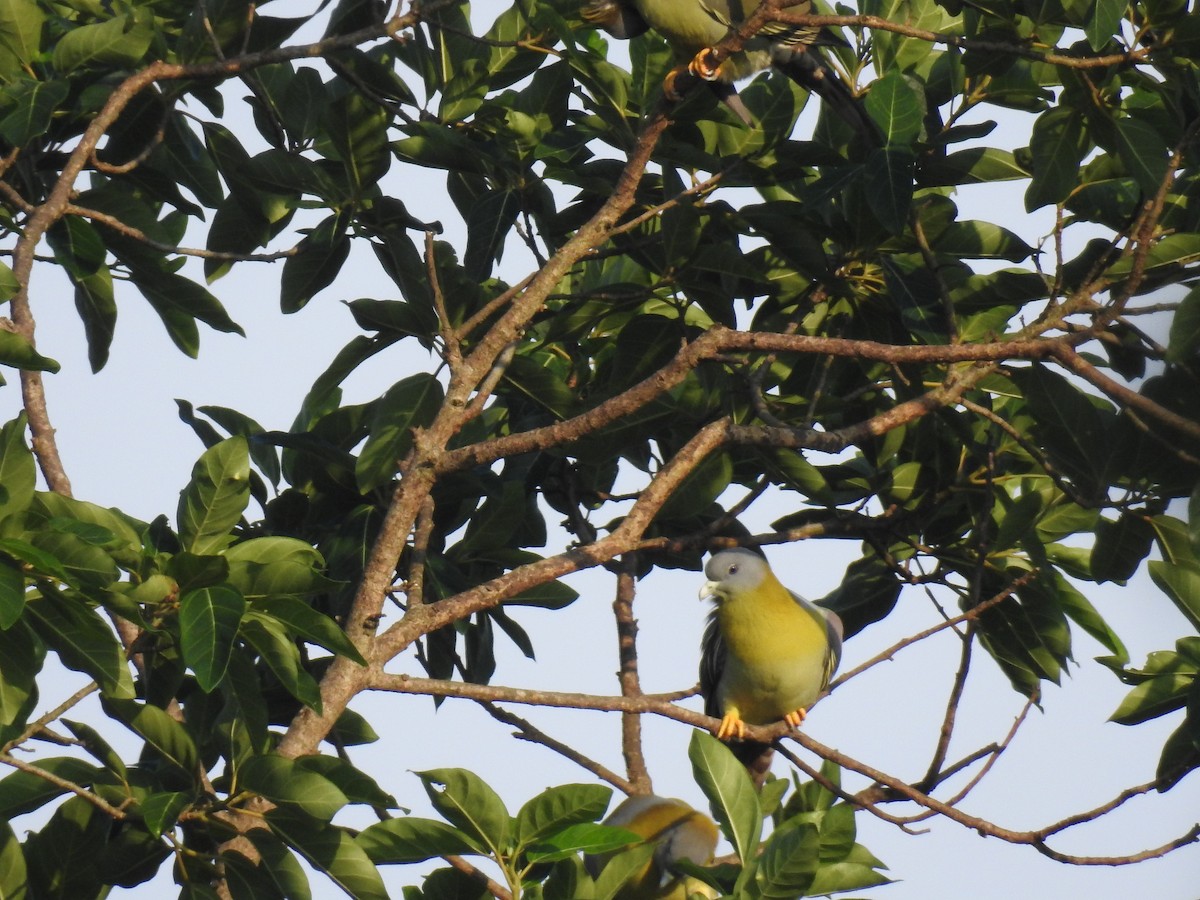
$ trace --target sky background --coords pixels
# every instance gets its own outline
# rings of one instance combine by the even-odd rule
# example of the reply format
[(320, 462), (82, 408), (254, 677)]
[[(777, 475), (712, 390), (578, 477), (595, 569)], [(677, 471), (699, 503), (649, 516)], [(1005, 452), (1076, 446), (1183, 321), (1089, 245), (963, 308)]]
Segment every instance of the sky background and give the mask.
[[(46, 377), (49, 410), (76, 496), (148, 520), (161, 513), (171, 516), (202, 445), (177, 415), (175, 399), (236, 408), (269, 429), (287, 430), (310, 384), (357, 330), (343, 300), (400, 297), (365, 247), (357, 247), (338, 280), (295, 316), (278, 313), (278, 265), (241, 264), (211, 287), (246, 332), (246, 338), (204, 331), (198, 361), (178, 353), (148, 305), (131, 291), (119, 295), (120, 314), (109, 364), (92, 376), (70, 287), (52, 267), (38, 266), (31, 288), (39, 351), (62, 362), (63, 371)], [(962, 805), (964, 810), (1012, 829), (1036, 828), (1109, 800), (1123, 788), (1152, 779), (1162, 741), (1179, 723), (1180, 713), (1130, 729), (1106, 721), (1128, 689), (1092, 658), (1105, 650), (1075, 629), (1076, 666), (1061, 687), (1046, 686), (1042, 712), (1035, 710), (992, 772)], [(1162, 860), (1118, 868), (1067, 866), (943, 820), (928, 820), (925, 834), (910, 835), (860, 812), (858, 839), (889, 866), (898, 883), (853, 895), (894, 900), (929, 898), (1087, 897), (1096, 900), (1200, 898), (1200, 846), (1183, 849)], [(351, 704), (381, 733), (381, 742), (351, 750), (351, 759), (416, 815), (432, 815), (414, 771), (451, 765), (473, 769), (497, 790), (513, 811), (546, 786), (595, 779), (547, 749), (509, 738), (511, 730), (468, 701), (448, 700), (436, 711), (430, 698), (379, 694), (359, 697)], [(813, 710), (804, 730), (826, 744), (908, 781), (918, 779), (928, 764), (958, 658), (958, 640), (945, 631), (847, 683)], [(532, 663), (498, 635), (496, 685), (617, 694), (612, 576), (595, 569), (564, 579), (582, 595), (573, 606), (558, 612), (521, 608), (513, 615), (531, 634), (538, 658)], [(640, 670), (646, 692), (672, 691), (694, 685), (705, 606), (697, 600), (701, 574), (657, 570), (638, 584)], [(1168, 794), (1138, 797), (1108, 817), (1054, 838), (1055, 850), (1091, 855), (1128, 854), (1177, 837), (1200, 817), (1200, 775), (1192, 774)], [(1125, 587), (1083, 585), (1084, 592), (1124, 640), (1135, 664), (1189, 632), (1187, 623), (1142, 572)], [(955, 759), (1004, 736), (1024, 704), (984, 652), (978, 651), (949, 757)], [(808, 542), (766, 548), (774, 569), (789, 587), (811, 598), (835, 588), (859, 546), (853, 542)], [(618, 714), (509, 707), (551, 735), (621, 772)], [(688, 726), (647, 716), (643, 720), (646, 754), (657, 793), (704, 804), (687, 762)], [(846, 642), (841, 669), (847, 671), (901, 638), (941, 620), (924, 594), (908, 588), (893, 615)], [(462, 224), (444, 196), (442, 175), (394, 165), (384, 184), (420, 218), (442, 220), (449, 240), (461, 245)], [(960, 191), (955, 198), (964, 213), (1004, 224), (1032, 244), (1049, 230), (1048, 219), (1025, 217), (1019, 182), (998, 188)], [(346, 403), (371, 399), (402, 377), (436, 364), (414, 341), (383, 352), (346, 381)], [(79, 675), (64, 671), (42, 686), (42, 710), (57, 704), (83, 683)], [(745, 523), (757, 533), (793, 507), (759, 503)], [(116, 896), (136, 898), (171, 896), (170, 874)], [(10, 420), (21, 407), (15, 373), (0, 393), (0, 416)], [(428, 866), (384, 869), (393, 896)], [(527, 259), (509, 249), (500, 273), (513, 280), (526, 272)], [(1010, 146), (1021, 145), (1028, 119), (1003, 125)], [(389, 671), (423, 674), (410, 652), (390, 664)], [(506, 4), (476, 3), (476, 22), (486, 22)], [(314, 875), (314, 897), (342, 896), (330, 883)], [(369, 825), (370, 811), (343, 819), (346, 824)], [(35, 816), (13, 822), (18, 831), (39, 826)], [(245, 116), (230, 125), (243, 139), (249, 135)], [(550, 553), (567, 538), (552, 528)], [(805, 114), (797, 134), (811, 130), (811, 115)], [(892, 814), (917, 810), (892, 803)]]

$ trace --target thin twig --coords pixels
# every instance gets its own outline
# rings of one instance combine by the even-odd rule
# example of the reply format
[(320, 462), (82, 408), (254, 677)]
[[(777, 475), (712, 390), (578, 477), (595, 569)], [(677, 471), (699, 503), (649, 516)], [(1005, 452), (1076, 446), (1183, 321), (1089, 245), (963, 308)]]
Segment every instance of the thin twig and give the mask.
[[(636, 642), (638, 626), (633, 614), (633, 604), (636, 592), (636, 553), (626, 553), (622, 558), (616, 582), (617, 588), (613, 606), (617, 633), (619, 668), (618, 676), (622, 696), (635, 697), (642, 695), (640, 683)], [(622, 750), (626, 765), (626, 770), (634, 793), (653, 794), (651, 779), (645, 761), (642, 744), (641, 717), (635, 713), (623, 713), (622, 718)]]
[(587, 757), (569, 745), (550, 736), (527, 720), (489, 701), (476, 701), (494, 718), (519, 729), (514, 735), (517, 739), (541, 745), (559, 754), (599, 778), (627, 794), (632, 793), (634, 788), (631, 782), (599, 763)]

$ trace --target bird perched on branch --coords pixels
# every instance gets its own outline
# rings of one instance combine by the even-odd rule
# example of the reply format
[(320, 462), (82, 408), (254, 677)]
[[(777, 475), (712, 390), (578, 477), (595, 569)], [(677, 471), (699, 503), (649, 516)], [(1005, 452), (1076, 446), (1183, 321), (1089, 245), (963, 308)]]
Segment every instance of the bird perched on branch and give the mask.
[(780, 583), (763, 557), (743, 547), (720, 551), (707, 562), (701, 597), (716, 602), (701, 642), (700, 684), (707, 715), (722, 719), (717, 738), (739, 738), (731, 748), (759, 785), (765, 777), (771, 758), (770, 745), (742, 740), (746, 724), (765, 725), (783, 719), (796, 728), (827, 685), (840, 660), (843, 627), (839, 616), (792, 593)]
[[(656, 845), (654, 853), (643, 869), (632, 877), (616, 896), (618, 900), (685, 900), (691, 896), (716, 897), (716, 892), (699, 880), (677, 871), (677, 864), (685, 860), (703, 866), (712, 860), (717, 843), (718, 829), (712, 820), (682, 801), (650, 795), (637, 795), (625, 799), (603, 823), (607, 825), (623, 828)], [(597, 878), (608, 856), (587, 856), (585, 862), (591, 875)]]
[[(582, 19), (620, 39), (631, 39), (652, 28), (666, 40), (682, 63), (668, 75), (664, 90), (671, 99), (678, 99), (677, 87), (686, 72), (713, 85), (718, 97), (749, 124), (749, 114), (733, 89), (733, 82), (773, 65), (806, 90), (817, 94), (848, 122), (872, 141), (877, 137), (875, 126), (850, 90), (814, 47), (845, 42), (824, 29), (770, 21), (757, 33), (748, 38), (740, 50), (719, 61), (712, 49), (737, 29), (757, 9), (761, 0), (587, 0), (581, 11)], [(789, 13), (810, 14), (812, 0), (797, 0), (788, 6)]]

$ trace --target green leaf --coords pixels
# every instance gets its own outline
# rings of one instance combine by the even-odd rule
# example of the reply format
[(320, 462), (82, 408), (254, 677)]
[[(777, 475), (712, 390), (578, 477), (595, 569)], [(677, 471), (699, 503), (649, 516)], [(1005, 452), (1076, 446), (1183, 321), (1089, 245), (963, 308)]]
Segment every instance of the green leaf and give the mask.
[(1129, 118), (1117, 118), (1115, 122), (1116, 151), (1126, 169), (1134, 178), (1146, 196), (1154, 196), (1159, 189), (1167, 172), (1167, 150), (1162, 135), (1153, 127), (1137, 119)]
[[(1194, 262), (1200, 258), (1200, 233), (1192, 232), (1163, 235), (1155, 241), (1146, 257), (1145, 266), (1149, 270), (1165, 267), (1176, 267)], [(1116, 260), (1106, 271), (1112, 275), (1126, 275), (1131, 272), (1134, 261), (1134, 254), (1125, 254)]]
[(229, 565), (228, 579), (251, 601), (272, 597), (302, 597), (327, 588), (329, 584), (318, 572), (324, 567), (324, 561), (319, 551), (305, 541), (285, 536), (265, 536), (250, 539), (233, 545), (223, 554)]
[(239, 781), (245, 787), (288, 809), (327, 822), (348, 803), (348, 798), (335, 784), (323, 776), (304, 767), (300, 761), (273, 755), (253, 756), (244, 761), (238, 772)]
[(323, 122), (327, 142), (318, 142), (318, 149), (331, 154), (343, 163), (350, 183), (358, 196), (386, 173), (391, 159), (387, 130), (390, 117), (385, 109), (359, 92), (353, 92), (338, 101), (329, 104), (325, 111)]
[(1188, 503), (1188, 510), (1187, 533), (1193, 554), (1200, 558), (1200, 482), (1198, 482), (1190, 495)]
[(302, 703), (319, 712), (321, 708), (320, 689), (315, 679), (305, 670), (299, 649), (281, 625), (273, 620), (262, 618), (251, 609), (243, 619), (240, 634), (262, 658), (286, 690)]
[(504, 244), (521, 210), (520, 195), (514, 190), (496, 190), (488, 192), (469, 209), (466, 222), (468, 234), (463, 264), (468, 276), (481, 282), (489, 277), (493, 266), (502, 252)]
[(345, 223), (341, 215), (333, 215), (328, 217), (300, 241), (296, 254), (286, 259), (281, 278), (280, 296), (282, 312), (290, 314), (299, 311), (320, 291), (332, 284), (337, 277), (350, 251), (350, 240), (345, 231)]
[(45, 646), (23, 621), (0, 631), (0, 742), (8, 739), (8, 727), (21, 728), (33, 711), (38, 699), (37, 679), (44, 662), (46, 650)]
[(822, 864), (808, 888), (809, 896), (824, 896), (840, 892), (861, 890), (890, 883), (892, 880), (878, 872), (871, 864), (854, 861), (844, 861), (836, 863)]
[(54, 557), (71, 576), (70, 583), (76, 584), (80, 583), (96, 587), (107, 587), (117, 579), (119, 572), (112, 556), (86, 538), (74, 533), (70, 525), (60, 520), (48, 524), (47, 529), (30, 533), (31, 541), (38, 549)]
[(1062, 574), (1054, 573), (1058, 589), (1059, 600), (1066, 615), (1113, 654), (1102, 661), (1117, 665), (1123, 665), (1129, 662), (1128, 652), (1119, 636), (1115, 633), (1087, 598), (1080, 592)]
[(862, 189), (870, 201), (870, 207), (879, 223), (892, 234), (901, 234), (905, 228), (912, 199), (915, 156), (907, 147), (889, 147), (873, 149), (865, 164), (862, 179)]
[(1168, 361), (1178, 364), (1188, 364), (1200, 351), (1200, 286), (1195, 286), (1185, 296), (1171, 319), (1167, 355)]
[(153, 29), (133, 15), (122, 14), (100, 23), (72, 28), (63, 35), (54, 47), (53, 58), (55, 68), (62, 73), (87, 66), (102, 66), (131, 67), (140, 61), (149, 48), (154, 36)]
[(1104, 461), (1094, 451), (1105, 444), (1105, 426), (1099, 410), (1087, 395), (1062, 376), (1039, 364), (1022, 371), (1017, 382), (1024, 388), (1027, 401), (1036, 418), (1035, 432), (1042, 440), (1053, 461), (1072, 479), (1086, 496), (1093, 495), (1099, 488)]
[(19, 369), (57, 373), (61, 368), (58, 362), (38, 353), (26, 338), (15, 332), (5, 329), (0, 329), (0, 364), (7, 365)]
[(918, 179), (921, 187), (946, 186), (987, 183), (1028, 178), (1030, 174), (1016, 160), (1015, 156), (1009, 151), (988, 147), (973, 147), (950, 153), (943, 157), (934, 157), (922, 160), (919, 169)]
[[(691, 736), (688, 753), (692, 764), (694, 778), (710, 802), (715, 817), (742, 860), (753, 859), (757, 853), (762, 824), (762, 816), (757, 793), (745, 768), (725, 745), (706, 732), (696, 730)], [(749, 867), (743, 871), (743, 878), (749, 877), (750, 871)]]
[(0, 262), (0, 301), (8, 301), (19, 292), (20, 286), (15, 275), (7, 264)]
[(8, 822), (3, 820), (0, 824), (0, 896), (8, 900), (29, 900), (27, 869), (21, 843), (17, 838)]
[(95, 611), (78, 598), (64, 596), (53, 590), (43, 590), (43, 596), (28, 603), (29, 621), (47, 646), (56, 652), (64, 665), (73, 670), (84, 673), (98, 682), (105, 695), (115, 699), (128, 699), (136, 695), (124, 650), (111, 628)]
[(1098, 53), (1119, 33), (1120, 23), (1128, 7), (1126, 0), (1098, 0), (1088, 4), (1089, 12), (1083, 28), (1092, 49)]
[(64, 718), (63, 722), (81, 744), (82, 748), (106, 766), (123, 780), (127, 777), (127, 768), (123, 759), (101, 735), (96, 729), (86, 723), (69, 720)]
[(126, 724), (165, 760), (175, 766), (191, 779), (197, 775), (198, 760), (197, 749), (193, 740), (183, 725), (161, 708), (131, 700), (113, 700), (102, 698), (103, 707), (110, 715)]
[(0, 523), (21, 514), (27, 509), (32, 499), (36, 483), (36, 468), (32, 453), (25, 442), (26, 417), (23, 412), (0, 428), (0, 515)]
[(362, 849), (345, 829), (295, 814), (281, 808), (268, 813), (265, 818), (272, 831), (289, 846), (301, 854), (312, 866), (326, 875), (349, 896), (361, 900), (389, 900), (389, 895), (378, 871)]
[(510, 818), (499, 795), (478, 776), (466, 769), (446, 768), (418, 772), (432, 803), (440, 814), (474, 840), (481, 842), (494, 850), (506, 847), (509, 834)]
[(688, 519), (699, 514), (708, 508), (710, 504), (728, 488), (733, 477), (733, 461), (729, 453), (718, 450), (710, 454), (694, 467), (676, 487), (656, 515), (656, 520)]
[(1172, 671), (1164, 672), (1137, 685), (1126, 695), (1110, 718), (1114, 722), (1125, 725), (1135, 725), (1183, 708), (1197, 676), (1193, 666), (1190, 671)]
[(29, 80), (20, 82), (8, 91), (7, 100), (15, 102), (15, 106), (0, 121), (0, 135), (16, 147), (23, 147), (32, 139), (47, 132), (55, 109), (65, 100), (70, 91), (70, 85), (66, 80), (36, 81)]
[(810, 824), (800, 823), (789, 823), (776, 830), (765, 844), (762, 855), (758, 863), (755, 881), (763, 900), (788, 900), (805, 895), (815, 876), (819, 862), (820, 839), (817, 828)]
[(391, 819), (371, 825), (358, 834), (355, 840), (376, 864), (408, 864), (453, 854), (477, 854), (481, 852), (479, 846), (464, 833), (444, 822), (416, 817), (404, 817)]
[(200, 688), (207, 693), (213, 691), (224, 677), (242, 616), (246, 608), (246, 601), (239, 591), (228, 585), (218, 585), (187, 591), (180, 599), (179, 621), (181, 647), (185, 664), (194, 671)]
[(249, 454), (246, 439), (236, 435), (212, 447), (201, 456), (193, 469), (191, 480), (182, 493), (177, 514), (180, 540), (185, 550), (198, 555), (218, 553), (233, 541), (231, 531), (238, 522), (249, 501)]
[(153, 793), (139, 804), (139, 810), (150, 833), (157, 837), (174, 828), (180, 815), (191, 803), (191, 796), (182, 792)]
[(1187, 720), (1169, 735), (1164, 745), (1156, 771), (1156, 776), (1159, 780), (1159, 791), (1166, 791), (1175, 785), (1184, 775), (1200, 766), (1200, 750), (1197, 746), (1193, 723)]
[(965, 258), (1004, 259), (1014, 262), (1020, 262), (1032, 256), (1035, 251), (1012, 231), (989, 222), (974, 220), (952, 222), (930, 242), (938, 252)]
[(553, 581), (529, 588), (503, 601), (505, 606), (531, 606), (553, 610), (561, 609), (573, 603), (579, 596), (579, 592), (559, 581)]
[(368, 664), (346, 634), (333, 619), (317, 611), (303, 601), (288, 596), (276, 596), (254, 603), (253, 611), (270, 617), (281, 623), (293, 633), (338, 655), (347, 657), (363, 667)]
[(1042, 114), (1034, 123), (1030, 146), (1033, 175), (1025, 196), (1025, 210), (1030, 212), (1048, 204), (1056, 204), (1065, 200), (1079, 182), (1079, 165), (1090, 144), (1080, 112), (1069, 106), (1057, 106)]
[(1150, 553), (1154, 538), (1154, 530), (1144, 515), (1125, 513), (1114, 523), (1102, 518), (1096, 522), (1096, 539), (1090, 556), (1090, 570), (1096, 583), (1111, 581), (1123, 584), (1136, 573), (1142, 562)]
[(299, 758), (298, 762), (305, 769), (316, 773), (330, 781), (344, 793), (350, 803), (367, 805), (380, 809), (396, 809), (398, 805), (394, 797), (382, 789), (375, 780), (352, 765), (347, 760), (334, 756), (307, 755)]
[(621, 896), (620, 889), (632, 878), (637, 877), (646, 870), (657, 849), (655, 844), (649, 842), (632, 847), (609, 858), (599, 876), (595, 881), (595, 900), (615, 900)]
[[(23, 67), (31, 65), (40, 51), (42, 32), (45, 16), (34, 0), (10, 0), (0, 5), (0, 47), (13, 57), (13, 62), (0, 68), (0, 74), (18, 78)], [(7, 54), (0, 53), (0, 59)]]
[(908, 148), (921, 132), (924, 109), (923, 98), (919, 90), (907, 77), (896, 71), (892, 71), (873, 82), (864, 102), (867, 112), (878, 126), (886, 146)]
[(567, 827), (539, 841), (528, 849), (528, 858), (539, 863), (551, 862), (572, 857), (581, 852), (591, 855), (605, 855), (642, 840), (639, 836), (622, 828), (593, 824), (575, 824)]
[(1197, 631), (1200, 631), (1200, 564), (1192, 560), (1186, 560), (1173, 563), (1157, 560), (1148, 563), (1148, 570), (1155, 583), (1175, 604), (1179, 610)]
[(612, 795), (611, 789), (602, 785), (586, 784), (571, 784), (549, 788), (523, 805), (516, 818), (516, 840), (520, 846), (528, 846), (570, 826), (585, 823), (593, 823), (602, 816), (607, 808)]
[[(24, 771), (15, 771), (0, 780), (0, 821), (7, 821), (39, 808), (49, 801), (67, 792), (66, 788), (45, 779), (40, 774)], [(83, 787), (89, 786), (102, 773), (99, 768), (77, 758), (69, 757), (40, 758), (36, 762), (37, 768), (71, 784)]]
[(261, 859), (257, 865), (251, 865), (245, 856), (235, 850), (222, 853), (221, 858), (226, 867), (226, 877), (230, 882), (232, 895), (239, 900), (251, 900), (260, 896), (273, 899), (283, 897), (293, 900), (312, 900), (312, 894), (305, 868), (284, 842), (274, 833), (266, 829), (249, 829), (246, 836)]
[(360, 490), (366, 492), (390, 482), (396, 473), (399, 462), (408, 452), (412, 445), (412, 428), (427, 426), (440, 409), (444, 394), (441, 384), (430, 374), (418, 374), (399, 381), (386, 391), (374, 406), (369, 435), (356, 463), (355, 474)]

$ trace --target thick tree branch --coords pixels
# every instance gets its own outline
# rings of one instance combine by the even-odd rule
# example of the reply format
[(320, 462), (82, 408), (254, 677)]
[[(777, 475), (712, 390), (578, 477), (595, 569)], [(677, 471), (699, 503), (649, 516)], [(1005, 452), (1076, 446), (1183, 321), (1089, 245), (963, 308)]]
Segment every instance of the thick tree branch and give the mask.
[[(1140, 786), (1124, 791), (1117, 799), (1044, 828), (1024, 831), (1013, 830), (958, 809), (949, 803), (936, 799), (915, 787), (821, 743), (803, 732), (794, 731), (784, 722), (775, 725), (746, 727), (746, 738), (771, 743), (781, 738), (789, 738), (817, 755), (889, 789), (895, 797), (908, 800), (985, 836), (995, 837), (1009, 843), (1033, 846), (1040, 853), (1061, 862), (1077, 865), (1123, 865), (1161, 856), (1200, 840), (1200, 824), (1164, 845), (1123, 856), (1087, 857), (1060, 853), (1046, 846), (1046, 839), (1066, 828), (1093, 821), (1148, 787)], [(552, 707), (628, 713), (650, 713), (714, 732), (719, 725), (719, 720), (676, 706), (667, 695), (646, 695), (626, 697), (535, 690), (454, 682), (389, 674), (376, 671), (370, 679), (370, 687), (377, 690)], [(869, 802), (863, 806), (877, 816), (882, 811)], [(885, 820), (895, 818), (883, 813)]]

